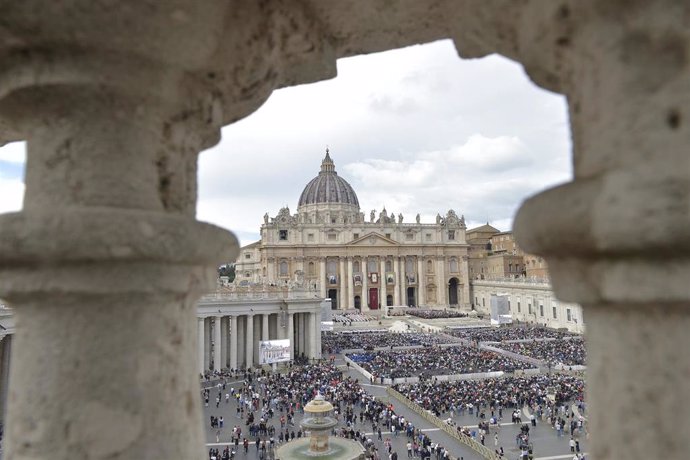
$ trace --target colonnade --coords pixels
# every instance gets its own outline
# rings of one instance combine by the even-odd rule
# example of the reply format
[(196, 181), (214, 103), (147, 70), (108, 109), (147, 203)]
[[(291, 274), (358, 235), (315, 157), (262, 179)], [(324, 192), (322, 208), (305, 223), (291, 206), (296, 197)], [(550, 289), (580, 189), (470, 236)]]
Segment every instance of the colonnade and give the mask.
[(282, 313), (221, 314), (197, 318), (198, 332), (198, 367), (201, 374), (210, 370), (217, 371), (228, 368), (233, 369), (252, 367), (259, 364), (259, 341), (291, 339), (290, 359), (303, 355), (309, 359), (321, 357), (320, 336), (320, 321), (316, 312), (295, 312), (285, 313), (285, 319), (281, 321)]

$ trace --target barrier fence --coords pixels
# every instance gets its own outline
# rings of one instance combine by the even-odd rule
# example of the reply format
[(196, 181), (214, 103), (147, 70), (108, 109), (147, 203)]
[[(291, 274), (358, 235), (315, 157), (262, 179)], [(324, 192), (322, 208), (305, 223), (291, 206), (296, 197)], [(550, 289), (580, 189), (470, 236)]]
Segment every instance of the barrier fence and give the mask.
[(483, 445), (471, 437), (461, 433), (453, 426), (449, 425), (433, 414), (390, 387), (386, 389), (388, 394), (432, 424), (442, 430), (451, 437), (460, 443), (470, 448), (478, 453), (484, 458), (491, 460), (503, 460), (490, 448)]

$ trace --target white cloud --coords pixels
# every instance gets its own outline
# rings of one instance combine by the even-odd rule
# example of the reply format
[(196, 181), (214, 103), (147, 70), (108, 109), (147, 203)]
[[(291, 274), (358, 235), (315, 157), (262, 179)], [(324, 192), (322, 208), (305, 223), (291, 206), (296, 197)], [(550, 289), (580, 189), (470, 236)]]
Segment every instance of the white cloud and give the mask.
[[(363, 213), (386, 206), (389, 212), (403, 213), (409, 223), (418, 212), (426, 222), (451, 208), (464, 215), (471, 226), (489, 221), (499, 229), (508, 229), (522, 199), (551, 185), (569, 180), (572, 174), (566, 100), (561, 96), (539, 89), (528, 79), (520, 65), (497, 55), (475, 60), (460, 60), (450, 40), (431, 44), (339, 60), (337, 79), (278, 90), (251, 116), (223, 129), (223, 141), (200, 156), (198, 218), (234, 230), (244, 245), (257, 239), (264, 212), (275, 215), (281, 206), (289, 206), (293, 213), (304, 185), (317, 174), (325, 148), (329, 144), (338, 173), (351, 183), (358, 195)], [(17, 143), (0, 148), (0, 210), (16, 210), (21, 206), (24, 146)]]
[(14, 142), (7, 144), (0, 149), (0, 161), (10, 163), (21, 164), (25, 163), (26, 159), (26, 146), (25, 142)]
[(21, 180), (0, 178), (0, 213), (13, 212), (21, 210), (22, 208), (24, 192), (24, 185)]

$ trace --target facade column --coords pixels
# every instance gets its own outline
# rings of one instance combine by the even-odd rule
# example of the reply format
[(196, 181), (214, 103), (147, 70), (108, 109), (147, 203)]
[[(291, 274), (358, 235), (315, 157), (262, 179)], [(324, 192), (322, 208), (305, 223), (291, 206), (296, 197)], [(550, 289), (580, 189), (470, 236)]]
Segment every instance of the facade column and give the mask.
[(204, 318), (197, 318), (198, 328), (198, 348), (197, 346), (198, 354), (198, 359), (199, 373), (203, 375), (207, 369), (205, 366), (205, 359), (206, 353), (205, 348), (206, 344), (205, 335), (205, 322)]
[(296, 344), (295, 341), (294, 318), (294, 313), (288, 313), (287, 337), (290, 341), (290, 359), (294, 361), (295, 353), (295, 348)]
[(230, 369), (238, 369), (238, 316), (233, 314), (230, 318)]
[(321, 298), (324, 299), (327, 297), (327, 290), (326, 267), (326, 259), (323, 257), (319, 259), (319, 276), (320, 274), (319, 282)]
[(222, 331), (221, 324), (222, 316), (216, 316), (214, 323), (214, 342), (213, 346), (214, 362), (214, 371), (220, 371), (222, 367), (221, 350), (221, 343), (222, 339), (221, 333)]
[(448, 305), (449, 301), (448, 296), (448, 292), (449, 288), (448, 283), (448, 271), (447, 269), (448, 265), (448, 261), (446, 257), (442, 255), (440, 267), (441, 269), (441, 276), (443, 284), (443, 289), (441, 293), (441, 298), (444, 305)]
[(342, 310), (349, 308), (348, 301), (349, 296), (347, 288), (348, 287), (346, 265), (346, 261), (345, 257), (339, 257), (339, 284), (340, 288), (339, 293), (338, 308)]
[(385, 265), (386, 261), (385, 256), (381, 256), (380, 261), (380, 272), (379, 270), (380, 278), (380, 289), (379, 293), (380, 299), (381, 310), (385, 311), (385, 308), (387, 304), (386, 298), (387, 294), (386, 278), (385, 269)]
[(438, 305), (443, 306), (447, 305), (446, 299), (448, 286), (445, 280), (445, 276), (444, 263), (445, 261), (443, 256), (438, 256), (436, 261), (437, 263), (437, 278), (438, 282), (437, 297), (437, 301)]
[(417, 277), (418, 305), (419, 307), (426, 306), (426, 278), (423, 271), (424, 267), (423, 258), (420, 254), (417, 258)]
[(368, 269), (368, 262), (367, 257), (362, 257), (361, 261), (362, 275), (362, 294), (360, 303), (362, 312), (370, 310), (369, 305), (369, 299), (368, 278), (369, 274)]
[(393, 260), (394, 276), (395, 284), (393, 288), (394, 300), (394, 305), (398, 306), (402, 305), (400, 298), (400, 278), (399, 257), (394, 255)]
[(407, 284), (406, 277), (406, 269), (407, 271), (406, 262), (406, 256), (400, 256), (400, 281), (399, 286), (400, 292), (401, 304), (404, 305), (409, 306), (407, 299), (407, 295), (406, 288)]
[(268, 282), (271, 283), (275, 283), (276, 281), (276, 276), (275, 257), (268, 257), (266, 260), (266, 277)]
[(348, 303), (347, 308), (349, 309), (354, 308), (355, 303), (354, 302), (354, 289), (353, 264), (353, 260), (352, 256), (347, 256), (347, 275), (348, 297)]
[(266, 341), (270, 340), (269, 327), (269, 314), (263, 314), (262, 317), (262, 334), (261, 339), (262, 341)]
[(252, 368), (254, 365), (254, 314), (250, 314), (246, 315), (245, 334), (245, 368)]

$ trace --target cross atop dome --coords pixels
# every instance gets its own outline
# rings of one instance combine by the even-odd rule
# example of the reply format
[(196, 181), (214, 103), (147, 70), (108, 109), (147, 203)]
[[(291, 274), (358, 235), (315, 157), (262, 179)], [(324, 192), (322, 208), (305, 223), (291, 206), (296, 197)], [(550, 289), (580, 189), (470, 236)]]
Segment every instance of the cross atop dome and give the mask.
[(334, 163), (329, 154), (329, 149), (327, 146), (326, 150), (326, 154), (323, 160), (322, 161), (321, 168), (321, 172), (331, 172), (335, 173), (335, 167)]

